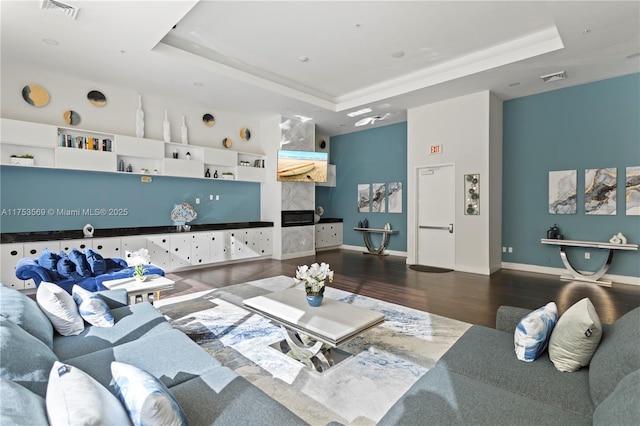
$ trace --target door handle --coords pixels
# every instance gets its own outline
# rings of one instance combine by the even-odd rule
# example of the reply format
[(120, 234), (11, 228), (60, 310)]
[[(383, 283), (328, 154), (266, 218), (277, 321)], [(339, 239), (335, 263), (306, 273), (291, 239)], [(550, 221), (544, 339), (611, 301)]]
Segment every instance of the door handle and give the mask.
[(426, 229), (443, 230), (447, 230), (451, 233), (453, 233), (453, 224), (449, 224), (449, 226), (429, 226), (421, 225), (420, 224), (419, 229)]
[(448, 229), (449, 233), (453, 234), (454, 230), (454, 228), (453, 224), (449, 224)]

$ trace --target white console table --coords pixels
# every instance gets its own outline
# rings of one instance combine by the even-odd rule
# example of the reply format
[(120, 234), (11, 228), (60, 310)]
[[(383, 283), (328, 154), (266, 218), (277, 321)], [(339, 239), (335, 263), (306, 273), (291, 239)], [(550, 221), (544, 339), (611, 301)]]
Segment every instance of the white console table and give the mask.
[[(384, 229), (368, 228), (361, 228), (357, 227), (353, 229), (356, 231), (362, 232), (366, 248), (369, 251), (364, 254), (386, 255), (384, 252), (388, 244), (390, 235), (395, 234), (399, 232), (398, 230)], [(382, 235), (382, 239), (380, 244), (377, 248), (372, 244), (370, 236), (371, 233), (377, 233)]]
[[(601, 278), (609, 268), (611, 264), (613, 256), (615, 250), (638, 250), (638, 244), (618, 244), (606, 242), (581, 241), (576, 240), (541, 239), (541, 244), (554, 245), (559, 246), (560, 254), (563, 263), (570, 275), (562, 275), (560, 279), (567, 280), (576, 280), (594, 283), (605, 286), (611, 286), (611, 280), (602, 280)], [(608, 256), (603, 266), (596, 272), (589, 274), (582, 273), (573, 268), (568, 259), (566, 253), (566, 247), (575, 247), (608, 249)]]

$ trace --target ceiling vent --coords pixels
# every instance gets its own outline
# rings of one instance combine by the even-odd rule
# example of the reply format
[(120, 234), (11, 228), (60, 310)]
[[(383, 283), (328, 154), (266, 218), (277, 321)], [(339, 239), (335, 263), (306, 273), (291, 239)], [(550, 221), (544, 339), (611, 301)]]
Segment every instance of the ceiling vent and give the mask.
[(72, 19), (75, 20), (79, 11), (79, 8), (53, 0), (42, 0), (41, 9), (56, 11), (62, 13), (66, 15)]
[(566, 73), (565, 71), (562, 71), (551, 74), (545, 75), (540, 77), (543, 81), (545, 83), (549, 83), (561, 80), (566, 79)]

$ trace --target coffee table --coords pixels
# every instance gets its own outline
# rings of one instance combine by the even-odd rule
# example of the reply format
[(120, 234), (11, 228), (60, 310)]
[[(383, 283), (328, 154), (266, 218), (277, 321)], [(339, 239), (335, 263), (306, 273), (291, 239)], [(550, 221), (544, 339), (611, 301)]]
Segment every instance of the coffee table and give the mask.
[(106, 288), (111, 290), (116, 289), (126, 289), (129, 297), (129, 305), (142, 302), (149, 302), (153, 303), (154, 300), (160, 300), (160, 291), (165, 290), (173, 289), (175, 282), (163, 276), (155, 274), (153, 275), (148, 275), (146, 280), (142, 282), (136, 281), (133, 277), (106, 281), (102, 283)]
[(246, 308), (267, 318), (281, 326), (285, 334), (285, 340), (288, 346), (288, 355), (319, 371), (325, 371), (335, 364), (332, 355), (331, 350), (364, 332), (383, 323), (384, 319), (384, 314), (325, 297), (322, 304), (318, 307), (312, 307), (308, 305), (304, 291), (300, 286), (291, 288), (244, 300), (243, 303)]

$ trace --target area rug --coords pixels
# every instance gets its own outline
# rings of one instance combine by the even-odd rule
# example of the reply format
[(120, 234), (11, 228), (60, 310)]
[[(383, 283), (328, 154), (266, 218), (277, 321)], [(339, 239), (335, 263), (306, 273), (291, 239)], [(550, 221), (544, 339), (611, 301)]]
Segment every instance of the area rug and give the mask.
[(469, 328), (470, 324), (328, 287), (325, 292), (325, 298), (331, 298), (384, 313), (385, 323), (360, 335), (339, 348), (353, 355), (322, 374), (316, 372), (276, 350), (271, 345), (284, 339), (282, 329), (263, 317), (243, 308), (242, 300), (293, 286), (293, 279), (285, 276), (278, 276), (184, 296), (156, 301), (155, 306), (167, 317), (174, 327), (181, 330), (210, 354), (280, 402), (312, 425), (325, 425), (333, 421), (345, 424), (364, 425), (375, 425), (413, 383), (429, 370), (448, 348)]

